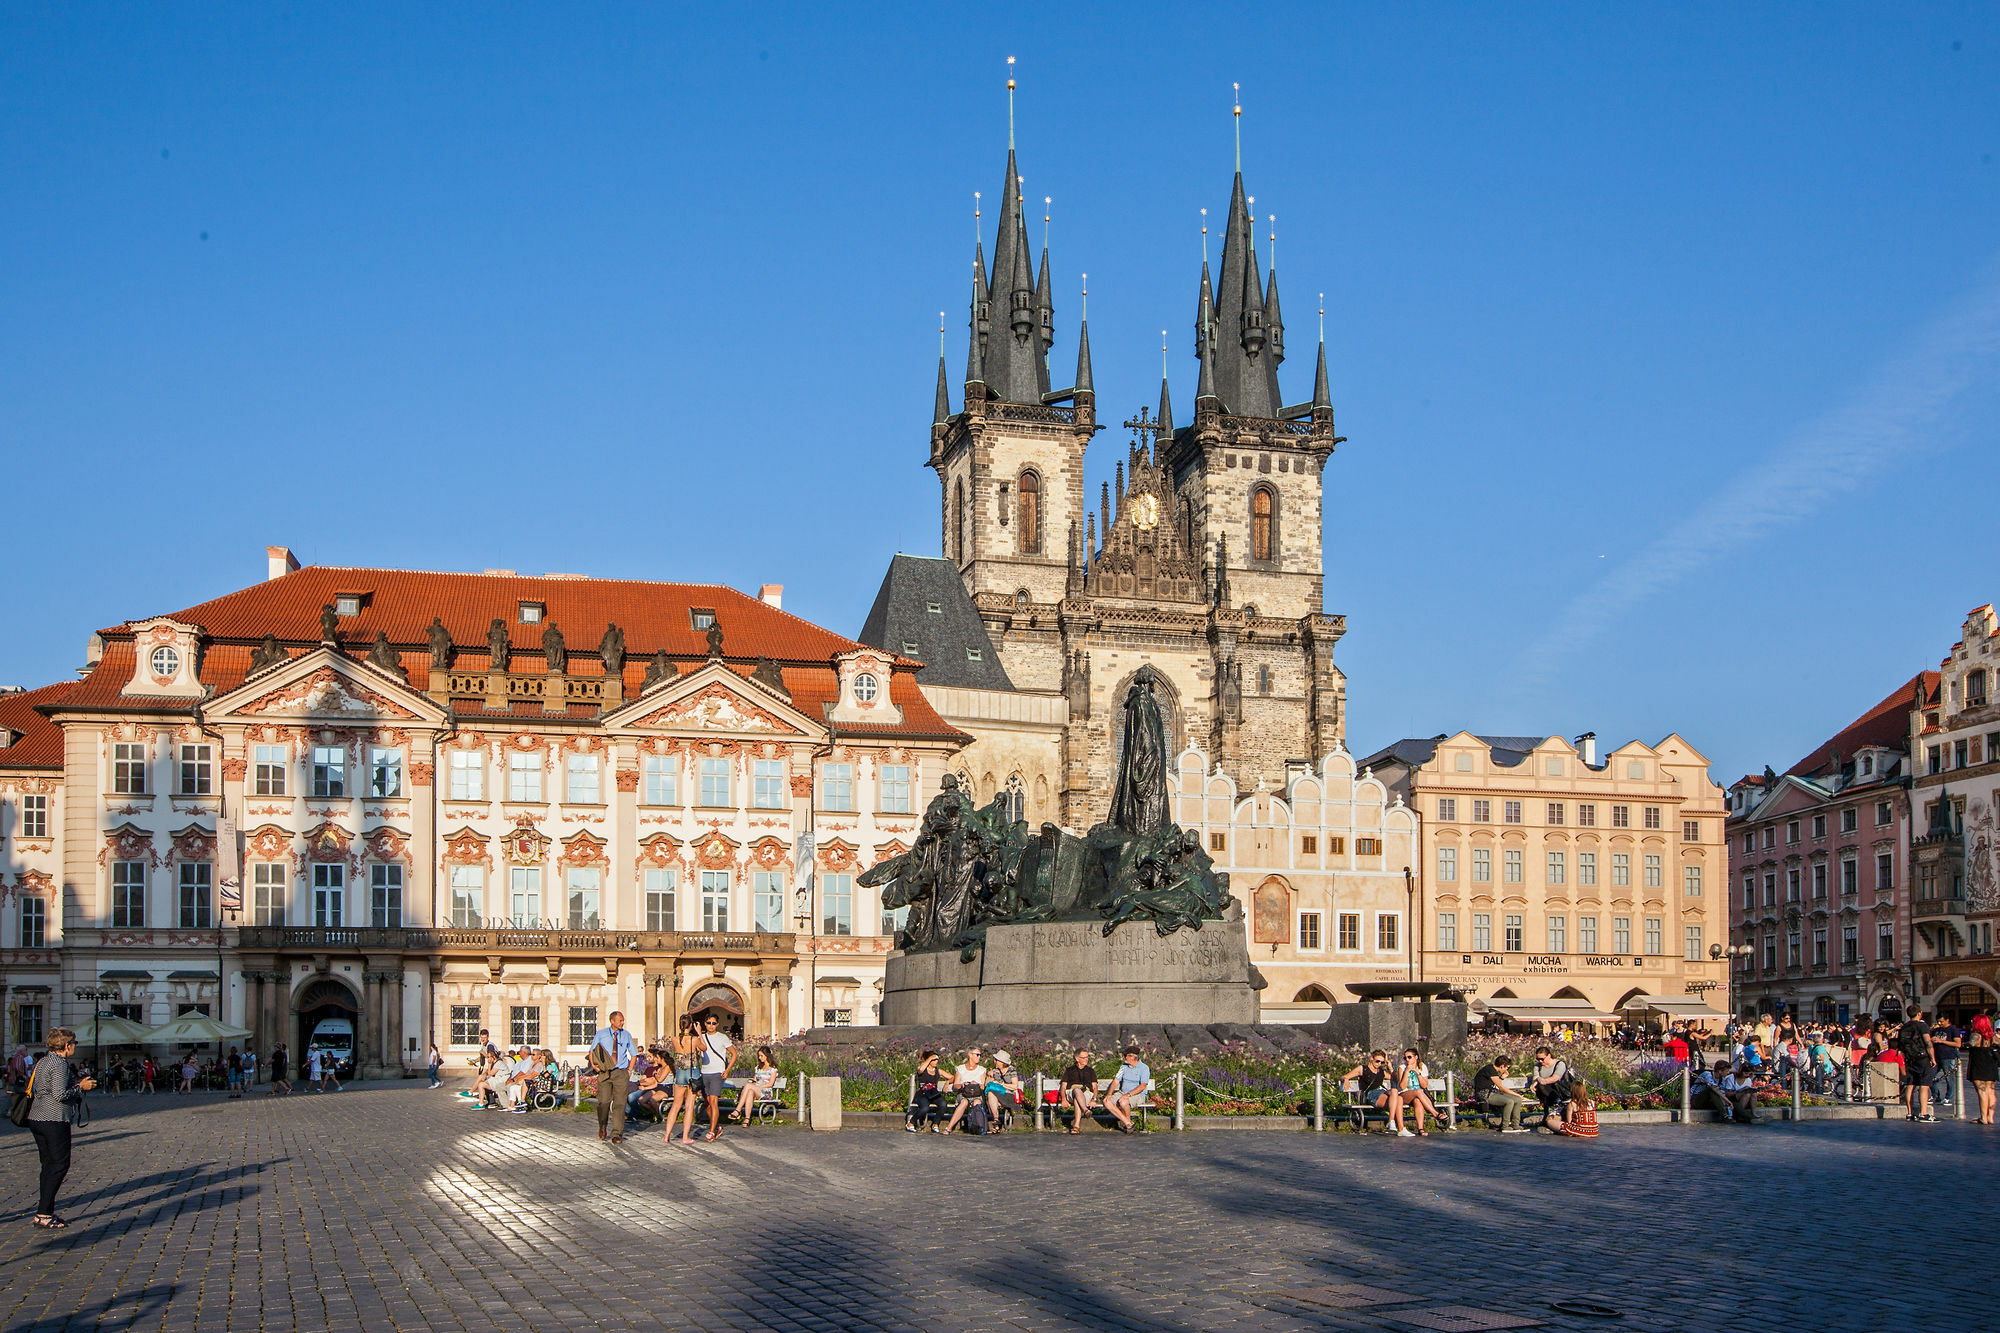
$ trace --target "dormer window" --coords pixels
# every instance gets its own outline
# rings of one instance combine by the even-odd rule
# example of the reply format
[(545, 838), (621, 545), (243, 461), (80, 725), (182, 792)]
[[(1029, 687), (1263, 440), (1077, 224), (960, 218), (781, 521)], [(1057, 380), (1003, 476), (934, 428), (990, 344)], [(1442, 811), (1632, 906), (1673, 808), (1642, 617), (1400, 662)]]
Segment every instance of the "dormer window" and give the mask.
[(345, 593), (336, 595), (335, 604), (335, 610), (337, 615), (342, 618), (351, 618), (359, 615), (361, 608), (361, 596), (356, 593)]
[(531, 601), (523, 601), (518, 604), (518, 615), (519, 623), (526, 624), (536, 624), (542, 622), (545, 612), (545, 607), (543, 603)]
[(905, 656), (916, 657), (919, 650), (917, 641), (906, 640), (902, 642), (902, 651)]
[(1874, 768), (1874, 759), (1872, 755), (1865, 755), (1861, 758), (1860, 769), (1862, 776), (1872, 775)]
[(716, 621), (716, 615), (713, 609), (691, 608), (689, 613), (691, 626), (696, 632), (705, 632), (714, 626)]
[(865, 704), (872, 703), (878, 697), (879, 685), (876, 677), (872, 674), (863, 672), (855, 677), (854, 692), (856, 700)]
[(966, 660), (969, 662), (978, 662), (983, 661), (983, 650), (976, 648), (966, 648)]
[(163, 681), (169, 680), (177, 674), (180, 666), (180, 654), (174, 647), (164, 645), (154, 649), (149, 659), (149, 665), (153, 674)]
[(942, 614), (942, 606), (940, 601), (928, 601), (926, 604), (926, 611), (930, 614)]

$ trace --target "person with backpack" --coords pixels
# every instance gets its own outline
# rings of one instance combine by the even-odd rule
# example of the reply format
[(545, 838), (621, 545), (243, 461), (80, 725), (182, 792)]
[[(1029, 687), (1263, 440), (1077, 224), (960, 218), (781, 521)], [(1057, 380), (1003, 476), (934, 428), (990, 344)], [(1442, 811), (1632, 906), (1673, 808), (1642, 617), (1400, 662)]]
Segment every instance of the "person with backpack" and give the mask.
[(1923, 1121), (1936, 1121), (1929, 1103), (1932, 1081), (1936, 1072), (1936, 1063), (1929, 1025), (1924, 1019), (1921, 1010), (1913, 1007), (1908, 1013), (1898, 1033), (1897, 1048), (1903, 1057), (1908, 1098), (1909, 1119)]
[(942, 1132), (948, 1135), (954, 1131), (962, 1118), (967, 1119), (971, 1132), (984, 1134), (986, 1127), (986, 1114), (984, 1100), (984, 1090), (988, 1071), (981, 1061), (982, 1050), (975, 1047), (968, 1050), (964, 1063), (954, 1068), (952, 1082), (958, 1099)]

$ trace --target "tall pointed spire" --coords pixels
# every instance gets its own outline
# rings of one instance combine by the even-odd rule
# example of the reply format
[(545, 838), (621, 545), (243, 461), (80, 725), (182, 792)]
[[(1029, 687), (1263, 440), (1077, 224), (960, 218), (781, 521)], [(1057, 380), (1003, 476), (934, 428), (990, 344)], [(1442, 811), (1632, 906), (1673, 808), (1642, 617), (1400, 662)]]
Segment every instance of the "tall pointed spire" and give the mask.
[(1277, 358), (1269, 353), (1263, 286), (1254, 249), (1254, 223), (1240, 170), (1240, 99), (1232, 105), (1237, 127), (1237, 165), (1225, 228), (1221, 266), (1215, 292), (1214, 325), (1214, 373), (1217, 393), (1227, 412), (1242, 417), (1272, 418), (1281, 405), (1276, 375)]
[(1012, 143), (1012, 96), (1015, 84), (1009, 66), (1010, 141), (991, 280), (987, 290), (986, 342), (983, 350), (982, 371), (989, 398), (1009, 403), (1039, 405), (1049, 388), (1046, 359), (1048, 333), (1042, 326), (1042, 301), (1031, 269), (1018, 162)]
[(934, 408), (934, 425), (944, 425), (951, 415), (946, 373), (945, 357), (940, 354)]
[(1324, 337), (1324, 296), (1322, 292), (1319, 313), (1320, 334), (1313, 403), (1315, 409), (1323, 408), (1331, 410), (1329, 379), (1327, 369)]
[(1276, 271), (1277, 267), (1275, 251), (1275, 216), (1271, 215), (1267, 220), (1270, 227), (1268, 257), (1269, 267), (1267, 287), (1264, 301), (1266, 330), (1268, 337), (1269, 355), (1276, 364), (1284, 361), (1284, 328), (1280, 308)]
[[(1053, 326), (1053, 310), (1046, 231), (1047, 217), (1045, 212), (1045, 242), (1042, 250), (1036, 287), (1036, 301), (1038, 350), (1037, 365), (1040, 377), (1039, 385), (1041, 394), (1046, 395), (1051, 389), (1047, 366), (1047, 353), (1054, 343)], [(1045, 206), (1050, 202), (1045, 197)]]
[(1066, 577), (1066, 594), (1073, 595), (1080, 593), (1083, 586), (1079, 530), (1077, 522), (1073, 518), (1068, 526)]
[(1215, 330), (1214, 309), (1208, 264), (1204, 261), (1202, 272), (1198, 322), (1200, 333), (1198, 340), (1199, 370), (1195, 409), (1200, 415), (1204, 401), (1214, 410), (1221, 410), (1215, 372)]
[(1172, 416), (1169, 387), (1167, 360), (1167, 331), (1162, 329), (1162, 379), (1157, 417), (1158, 421), (1158, 437), (1163, 443), (1171, 437), (1172, 427)]
[(966, 384), (984, 384), (983, 350), (988, 331), (987, 293), (988, 289), (981, 233), (980, 193), (975, 192), (975, 240)]
[(1073, 389), (1079, 395), (1094, 394), (1094, 389), (1088, 331), (1087, 310), (1087, 273), (1082, 292), (1082, 318), (1080, 324), (1077, 365)]

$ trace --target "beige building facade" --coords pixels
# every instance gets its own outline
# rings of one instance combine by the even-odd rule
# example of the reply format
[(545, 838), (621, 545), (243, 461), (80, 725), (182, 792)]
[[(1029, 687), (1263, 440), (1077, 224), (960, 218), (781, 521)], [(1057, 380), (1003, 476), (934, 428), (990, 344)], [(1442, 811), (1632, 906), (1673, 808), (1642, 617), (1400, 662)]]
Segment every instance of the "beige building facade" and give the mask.
[(1559, 737), (1480, 737), (1463, 732), (1428, 740), (1400, 742), (1364, 760), (1364, 769), (1415, 810), (1421, 824), (1419, 945), (1424, 979), (1449, 982), (1486, 1004), (1548, 1000), (1585, 1003), (1595, 1013), (1621, 1014), (1647, 996), (1669, 1001), (1668, 1011), (1707, 1008), (1717, 1023), (1728, 1013), (1726, 812), (1722, 790), (1709, 778), (1707, 760), (1676, 734), (1651, 747), (1634, 741), (1597, 760), (1593, 737), (1582, 738), (1582, 749)]

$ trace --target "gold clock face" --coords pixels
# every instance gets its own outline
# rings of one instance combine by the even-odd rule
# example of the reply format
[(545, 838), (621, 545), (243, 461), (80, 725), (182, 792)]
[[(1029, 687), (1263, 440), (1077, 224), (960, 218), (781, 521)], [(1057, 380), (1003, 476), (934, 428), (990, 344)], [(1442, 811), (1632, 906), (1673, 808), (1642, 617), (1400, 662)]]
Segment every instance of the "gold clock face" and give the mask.
[(1150, 530), (1156, 526), (1159, 516), (1159, 508), (1157, 498), (1150, 494), (1143, 494), (1135, 498), (1133, 511), (1135, 526), (1143, 530)]

